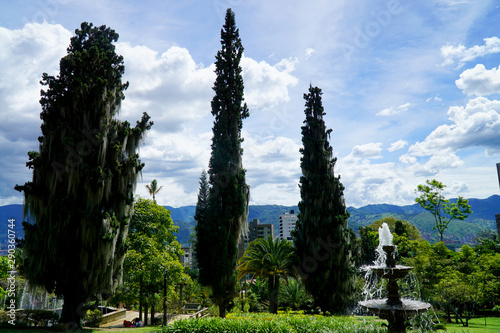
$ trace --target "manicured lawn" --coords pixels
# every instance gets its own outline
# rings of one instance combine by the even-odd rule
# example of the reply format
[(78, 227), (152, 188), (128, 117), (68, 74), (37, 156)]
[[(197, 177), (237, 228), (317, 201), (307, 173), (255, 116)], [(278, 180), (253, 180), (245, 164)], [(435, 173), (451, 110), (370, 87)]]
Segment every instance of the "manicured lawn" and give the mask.
[[(161, 332), (168, 333), (221, 332), (226, 331), (235, 332), (274, 332), (278, 333), (283, 332), (335, 332), (387, 332), (382, 324), (387, 322), (373, 316), (367, 316), (343, 317), (339, 316), (327, 317), (307, 315), (274, 315), (263, 313), (261, 314), (229, 315), (227, 319), (213, 318), (205, 318), (197, 320), (187, 320), (169, 324), (168, 328), (162, 330), (162, 326), (156, 326), (137, 328), (118, 328), (108, 329), (104, 328), (96, 329), (86, 328), (77, 332), (84, 333), (96, 333), (100, 332), (119, 333), (151, 333)], [(486, 327), (484, 317), (469, 320), (469, 328), (464, 327), (460, 324), (450, 323), (446, 324), (446, 331), (441, 330), (437, 332), (466, 333), (500, 333), (500, 318), (490, 317), (486, 318)], [(33, 329), (20, 329), (15, 327), (11, 329), (1, 328), (1, 333), (50, 333), (55, 332), (45, 328)]]
[[(470, 320), (468, 328), (462, 326), (461, 323), (457, 324), (453, 323), (447, 323), (446, 326), (447, 332), (451, 332), (456, 333), (461, 332), (496, 333), (500, 332), (500, 317), (490, 317), (486, 318), (486, 327), (485, 325), (485, 321), (484, 317), (480, 318), (475, 318)], [(438, 332), (444, 332), (443, 330)]]

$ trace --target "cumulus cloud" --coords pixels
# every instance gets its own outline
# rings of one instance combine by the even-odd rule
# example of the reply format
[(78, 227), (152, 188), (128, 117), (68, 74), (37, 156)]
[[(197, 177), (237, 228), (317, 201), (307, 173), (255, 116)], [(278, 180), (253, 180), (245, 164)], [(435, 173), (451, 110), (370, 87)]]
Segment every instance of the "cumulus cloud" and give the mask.
[(298, 203), (300, 197), (298, 183), (301, 175), (300, 162), (300, 145), (292, 139), (285, 137), (271, 137), (265, 138), (251, 135), (244, 131), (245, 140), (243, 143), (244, 154), (243, 159), (244, 166), (247, 171), (246, 176), (247, 183), (251, 188), (251, 201), (257, 204), (271, 204), (280, 202), (290, 205), (294, 205)]
[(411, 104), (410, 103), (407, 103), (394, 107), (387, 108), (377, 113), (378, 116), (389, 116), (401, 113), (407, 111)]
[(254, 110), (265, 109), (270, 109), (276, 107), (279, 103), (290, 101), (289, 92), (289, 88), (294, 86), (298, 83), (298, 79), (291, 74), (294, 70), (297, 63), (297, 59), (293, 58), (282, 60), (273, 66), (264, 61), (258, 62), (250, 58), (243, 57), (241, 61), (241, 65), (243, 72), (243, 77), (245, 85), (245, 99), (249, 107)]
[(446, 45), (441, 47), (441, 56), (444, 58), (443, 65), (451, 65), (458, 61), (458, 68), (463, 66), (466, 62), (472, 61), (477, 58), (489, 54), (500, 53), (500, 39), (497, 37), (484, 38), (484, 45), (476, 45), (467, 49), (462, 43), (456, 46), (452, 45)]
[(359, 145), (353, 146), (350, 156), (354, 158), (376, 159), (382, 158), (381, 153), (382, 149), (381, 147), (382, 143), (367, 143), (369, 144)]
[(405, 155), (400, 156), (399, 161), (404, 164), (415, 164), (417, 162), (417, 158), (415, 156), (411, 156), (407, 154), (403, 154)]
[(388, 151), (392, 152), (398, 150), (402, 149), (403, 148), (407, 145), (408, 145), (408, 142), (404, 140), (399, 140), (397, 141), (392, 143), (390, 147), (389, 146)]
[(0, 157), (0, 169), (3, 173), (0, 177), (0, 189), (1, 205), (21, 202), (19, 192), (12, 190), (15, 184), (22, 184), (31, 178), (31, 173), (25, 166), (27, 159), (27, 152), (38, 148), (37, 136), (41, 135), (40, 128), (40, 117), (41, 107), (39, 103), (41, 86), (39, 83), (44, 72), (57, 76), (59, 59), (65, 55), (72, 34), (60, 25), (30, 23), (25, 25), (22, 29), (12, 30), (0, 27), (0, 64), (0, 106)]
[(460, 74), (460, 78), (455, 81), (457, 87), (463, 91), (467, 95), (485, 96), (500, 93), (500, 67), (487, 70), (483, 64), (477, 64), (474, 68), (465, 70), (464, 72)]
[(145, 46), (133, 46), (128, 43), (118, 43), (116, 52), (124, 56), (126, 71), (124, 79), (130, 81), (130, 86), (126, 93), (127, 97), (122, 104), (122, 117), (139, 117), (141, 113), (146, 111), (152, 117), (156, 124), (168, 132), (178, 132), (182, 130), (182, 123), (189, 121), (198, 120), (210, 114), (210, 102), (213, 92), (211, 88), (215, 79), (214, 66), (205, 67), (196, 63), (187, 49), (174, 46), (160, 55), (155, 51)]
[(452, 121), (453, 125), (442, 125), (438, 127), (421, 142), (417, 142), (409, 148), (409, 152), (416, 156), (428, 156), (441, 153), (443, 150), (450, 149), (455, 151), (469, 147), (474, 147), (481, 146), (491, 150), (499, 150), (498, 134), (500, 131), (500, 101), (494, 100), (489, 100), (483, 97), (478, 97), (469, 101), (465, 107), (455, 106), (450, 108), (448, 112), (448, 117)]

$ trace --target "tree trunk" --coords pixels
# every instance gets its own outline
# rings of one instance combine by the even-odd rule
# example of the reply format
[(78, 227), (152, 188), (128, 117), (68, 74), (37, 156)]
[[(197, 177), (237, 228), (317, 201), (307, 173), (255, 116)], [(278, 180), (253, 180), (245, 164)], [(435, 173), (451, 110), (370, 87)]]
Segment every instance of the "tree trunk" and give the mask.
[(143, 291), (142, 280), (142, 276), (140, 277), (139, 294), (139, 320), (142, 321), (143, 319)]
[(155, 325), (155, 306), (153, 301), (153, 304), (151, 306), (151, 325)]
[(272, 276), (268, 278), (269, 302), (269, 312), (275, 314), (277, 314), (279, 301), (278, 297), (279, 291), (279, 277), (272, 277)]
[(82, 308), (84, 302), (79, 296), (77, 292), (75, 292), (76, 288), (71, 288), (70, 286), (70, 290), (64, 293), (64, 302), (62, 310), (60, 322), (66, 324), (66, 331), (74, 329), (81, 328), (81, 320), (84, 315)]
[(226, 305), (226, 301), (223, 301), (219, 306), (219, 317), (222, 318), (226, 318), (226, 310), (227, 306)]
[(148, 306), (147, 302), (145, 302), (144, 307), (144, 326), (147, 326), (148, 322)]

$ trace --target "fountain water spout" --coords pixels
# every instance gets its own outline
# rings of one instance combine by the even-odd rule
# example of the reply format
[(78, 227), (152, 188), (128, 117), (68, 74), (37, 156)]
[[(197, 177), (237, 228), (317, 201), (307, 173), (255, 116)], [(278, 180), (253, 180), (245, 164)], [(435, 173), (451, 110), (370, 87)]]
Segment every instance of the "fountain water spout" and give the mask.
[(392, 235), (387, 224), (385, 222), (379, 230), (379, 261), (373, 266), (367, 267), (376, 275), (388, 281), (387, 286), (387, 298), (383, 299), (372, 299), (359, 302), (362, 307), (379, 316), (381, 318), (389, 321), (388, 330), (389, 333), (395, 333), (406, 332), (405, 321), (412, 318), (418, 313), (422, 313), (430, 309), (430, 304), (424, 302), (405, 299), (402, 299), (400, 295), (397, 280), (406, 276), (414, 267), (396, 265), (395, 254), (396, 246), (392, 245)]

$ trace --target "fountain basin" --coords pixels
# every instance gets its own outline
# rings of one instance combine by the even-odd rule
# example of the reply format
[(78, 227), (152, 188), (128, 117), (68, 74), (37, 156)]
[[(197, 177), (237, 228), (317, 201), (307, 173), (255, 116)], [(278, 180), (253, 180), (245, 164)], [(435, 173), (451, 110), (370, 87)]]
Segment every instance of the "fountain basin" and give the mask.
[(391, 279), (399, 279), (404, 277), (414, 268), (410, 266), (396, 265), (395, 267), (379, 266), (370, 266), (369, 269), (375, 273), (380, 277), (382, 278)]
[(414, 317), (416, 314), (425, 312), (429, 310), (431, 306), (429, 303), (424, 302), (416, 300), (405, 299), (401, 299), (401, 304), (391, 305), (387, 303), (387, 298), (382, 299), (375, 299), (364, 301), (358, 302), (362, 307), (379, 316), (380, 318), (387, 319), (387, 316), (397, 313), (405, 314), (403, 315), (408, 319)]

